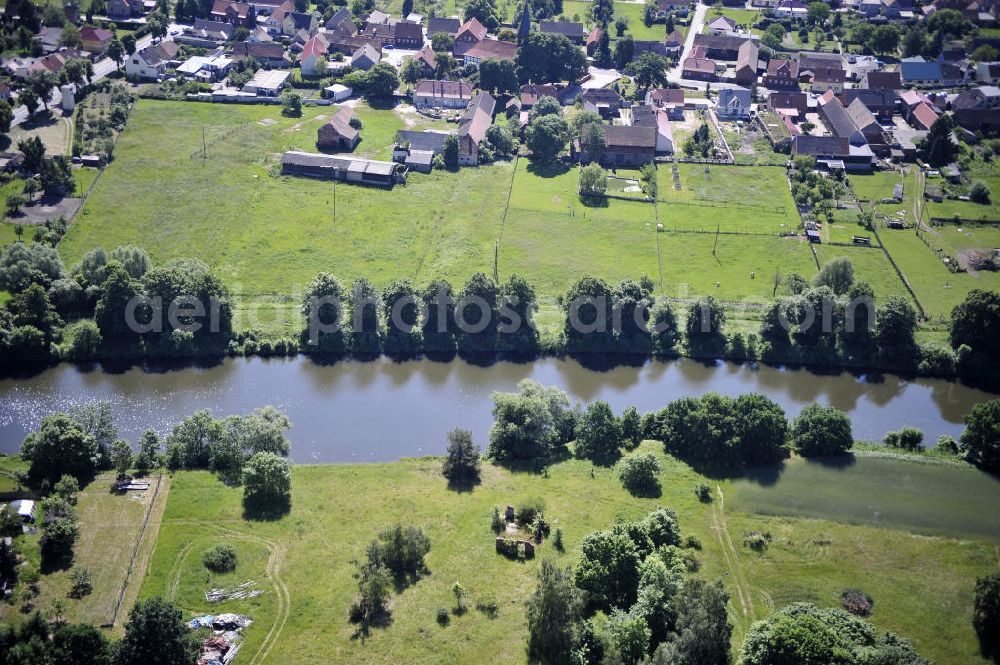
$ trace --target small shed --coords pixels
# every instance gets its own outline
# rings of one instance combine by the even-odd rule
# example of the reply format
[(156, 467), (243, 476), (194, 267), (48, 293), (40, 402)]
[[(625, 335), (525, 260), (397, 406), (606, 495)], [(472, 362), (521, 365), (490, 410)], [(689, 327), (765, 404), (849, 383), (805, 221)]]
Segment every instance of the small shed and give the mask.
[(25, 522), (35, 522), (35, 502), (32, 500), (23, 499), (10, 502), (10, 508)]
[(410, 169), (422, 173), (430, 173), (432, 169), (432, 162), (434, 155), (433, 151), (417, 150), (411, 150), (405, 159), (404, 164)]
[(807, 229), (806, 234), (809, 242), (816, 244), (821, 244), (821, 235), (819, 230), (813, 229)]
[(333, 84), (323, 89), (323, 97), (336, 102), (342, 101), (351, 97), (353, 93), (352, 88), (341, 84)]
[(100, 156), (94, 155), (81, 155), (80, 160), (82, 165), (87, 167), (100, 168), (102, 161)]

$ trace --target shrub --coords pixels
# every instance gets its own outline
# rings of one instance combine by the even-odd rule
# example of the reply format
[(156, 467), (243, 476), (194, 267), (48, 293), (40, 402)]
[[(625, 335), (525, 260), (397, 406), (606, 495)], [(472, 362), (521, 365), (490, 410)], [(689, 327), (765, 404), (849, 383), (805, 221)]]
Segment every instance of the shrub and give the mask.
[(791, 428), (791, 439), (793, 448), (802, 456), (834, 456), (844, 453), (850, 449), (853, 444), (853, 439), (850, 419), (843, 412), (831, 407), (823, 407), (817, 404), (813, 404), (804, 408), (799, 415), (793, 420)]
[(476, 602), (476, 609), (490, 618), (495, 618), (498, 612), (498, 604), (497, 597), (492, 593), (486, 593), (479, 597)]
[(641, 424), (641, 419), (636, 407), (632, 406), (625, 409), (620, 420), (624, 447), (628, 450), (633, 450), (638, 447), (642, 439)]
[(491, 521), (491, 530), (495, 533), (499, 533), (505, 530), (505, 521), (502, 515), (501, 507), (497, 506), (494, 506)]
[(369, 559), (383, 565), (396, 576), (409, 575), (416, 575), (426, 570), (424, 556), (429, 552), (431, 547), (429, 539), (424, 531), (419, 527), (413, 525), (403, 526), (398, 524), (380, 532), (378, 539), (369, 544), (368, 553)]
[(702, 549), (702, 543), (696, 536), (690, 535), (684, 540), (684, 547), (689, 549), (700, 550)]
[(529, 525), (533, 523), (538, 515), (544, 512), (545, 508), (545, 504), (544, 500), (538, 497), (524, 497), (519, 503), (516, 514), (516, 519), (519, 524), (524, 525)]
[(455, 597), (456, 603), (454, 611), (456, 615), (463, 615), (467, 610), (466, 601), (469, 595), (467, 590), (460, 582), (456, 581), (452, 586), (452, 592)]
[(695, 493), (699, 500), (703, 503), (710, 503), (712, 500), (712, 495), (710, 487), (706, 483), (702, 483), (695, 487)]
[(76, 478), (68, 475), (63, 475), (57, 483), (53, 487), (53, 493), (71, 504), (76, 504), (77, 500), (76, 494), (80, 491), (80, 485)]
[(973, 202), (981, 204), (990, 204), (990, 190), (984, 182), (980, 181), (975, 181), (971, 187), (969, 196)]
[(563, 532), (561, 527), (556, 527), (553, 537), (552, 543), (555, 548), (560, 552), (564, 551)]
[(445, 607), (438, 607), (436, 611), (436, 620), (439, 625), (445, 626), (449, 623), (450, 619), (450, 615), (448, 609)]
[(539, 512), (537, 515), (532, 527), (535, 543), (541, 543), (542, 539), (550, 534), (551, 529), (551, 525), (546, 521), (543, 513)]
[(772, 538), (769, 532), (762, 533), (754, 530), (744, 534), (743, 543), (744, 547), (757, 552), (765, 552)]
[(996, 646), (1000, 632), (1000, 575), (995, 574), (977, 579), (975, 589), (973, 625), (983, 645), (988, 649)]
[(855, 615), (863, 617), (869, 616), (873, 608), (874, 602), (871, 596), (858, 589), (847, 589), (841, 593), (841, 604), (845, 610)]
[(912, 451), (918, 451), (923, 440), (923, 432), (917, 428), (905, 427), (899, 430), (887, 433), (884, 439), (884, 444), (889, 447)]
[(88, 568), (76, 567), (71, 571), (71, 582), (72, 584), (69, 596), (73, 598), (81, 598), (92, 593), (92, 586), (91, 573)]
[(941, 453), (949, 455), (957, 456), (959, 452), (958, 444), (953, 437), (943, 435), (938, 438), (935, 446), (935, 450)]
[(446, 458), (442, 466), (442, 474), (451, 482), (474, 482), (479, 479), (480, 471), (480, 449), (474, 445), (471, 432), (463, 429), (456, 429), (448, 434), (448, 445)]
[(662, 468), (659, 460), (654, 454), (643, 454), (629, 457), (622, 461), (619, 474), (623, 486), (632, 494), (638, 496), (658, 496), (660, 492), (660, 485), (658, 476)]
[(232, 572), (236, 569), (238, 558), (236, 550), (233, 546), (226, 544), (220, 544), (206, 551), (203, 555), (202, 560), (205, 567), (214, 572), (221, 574)]

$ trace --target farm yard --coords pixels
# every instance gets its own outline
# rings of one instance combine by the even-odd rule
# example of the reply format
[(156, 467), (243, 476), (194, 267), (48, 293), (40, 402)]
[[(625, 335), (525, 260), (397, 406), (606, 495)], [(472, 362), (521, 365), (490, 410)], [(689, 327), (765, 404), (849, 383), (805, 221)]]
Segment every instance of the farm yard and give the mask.
[[(993, 569), (997, 524), (981, 522), (971, 535), (948, 521), (948, 508), (925, 490), (928, 476), (942, 469), (925, 464), (857, 458), (845, 468), (827, 469), (797, 460), (765, 472), (766, 477), (710, 481), (719, 499), (709, 504), (699, 502), (691, 488), (707, 480), (684, 464), (663, 455), (661, 446), (648, 441), (639, 450), (661, 458), (663, 497), (643, 500), (626, 494), (612, 471), (573, 459), (553, 465), (545, 477), (484, 465), (483, 483), (466, 494), (448, 490), (437, 458), (410, 459), (386, 464), (293, 466), (292, 512), (278, 522), (249, 522), (241, 519), (240, 493), (206, 472), (181, 472), (175, 478), (141, 597), (162, 594), (178, 603), (190, 617), (215, 610), (201, 595), (208, 588), (252, 579), (265, 592), (254, 600), (228, 602), (225, 609), (252, 615), (256, 623), (247, 633), (245, 652), (261, 655), (267, 662), (306, 663), (321, 657), (328, 662), (478, 662), (487, 650), (498, 664), (524, 660), (524, 598), (530, 593), (542, 558), (564, 566), (575, 563), (583, 536), (620, 518), (640, 516), (662, 504), (678, 510), (682, 532), (701, 541), (699, 576), (722, 579), (730, 592), (735, 645), (753, 622), (789, 601), (807, 599), (824, 606), (835, 605), (843, 588), (862, 588), (877, 600), (872, 620), (880, 630), (894, 630), (912, 639), (921, 652), (943, 664), (980, 662), (971, 623), (970, 592), (976, 576)], [(391, 605), (392, 621), (363, 639), (353, 639), (355, 628), (346, 618), (356, 591), (351, 561), (362, 556), (366, 542), (381, 528), (398, 522), (420, 524), (430, 536), (429, 574), (402, 589)], [(530, 496), (544, 497), (546, 516), (564, 530), (565, 553), (544, 542), (534, 560), (514, 563), (495, 553), (488, 519), (493, 505), (517, 504)], [(996, 493), (996, 482), (969, 468), (954, 470), (970, 482), (949, 485), (955, 506), (980, 503), (984, 491)], [(205, 571), (200, 554), (221, 542), (237, 547), (240, 563), (235, 573), (220, 577)], [(450, 587), (457, 580), (469, 591), (470, 610), (443, 626), (435, 622), (435, 608), (454, 605)], [(766, 552), (757, 553), (738, 545), (749, 530), (769, 531), (775, 537)], [(809, 498), (830, 495), (865, 498), (842, 506)], [(882, 514), (875, 526), (850, 514), (857, 510)], [(902, 514), (896, 507), (897, 492), (910, 498)], [(495, 603), (497, 611), (488, 613), (472, 608)], [(912, 597), (923, 598), (919, 612), (913, 612)], [(952, 540), (957, 527), (965, 540)], [(357, 504), (372, 508), (358, 514)]]

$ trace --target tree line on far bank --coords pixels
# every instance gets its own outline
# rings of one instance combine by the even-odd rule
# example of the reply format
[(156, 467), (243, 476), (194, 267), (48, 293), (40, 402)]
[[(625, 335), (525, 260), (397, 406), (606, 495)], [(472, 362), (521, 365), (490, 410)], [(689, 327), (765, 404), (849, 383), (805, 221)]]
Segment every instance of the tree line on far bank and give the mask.
[[(763, 310), (757, 332), (730, 331), (724, 305), (710, 295), (682, 305), (654, 296), (655, 285), (649, 277), (612, 284), (592, 276), (581, 277), (557, 301), (565, 316), (562, 329), (541, 335), (530, 321), (537, 308), (537, 291), (517, 273), (500, 282), (483, 273), (473, 274), (460, 289), (439, 278), (421, 288), (406, 280), (394, 280), (380, 290), (367, 278), (358, 278), (348, 288), (330, 273), (321, 273), (309, 283), (300, 308), (307, 325), (298, 338), (264, 339), (255, 331), (233, 332), (231, 294), (219, 278), (201, 261), (181, 258), (156, 267), (144, 250), (126, 245), (108, 253), (98, 247), (67, 271), (55, 249), (42, 244), (16, 242), (0, 251), (0, 287), (13, 295), (0, 310), (0, 356), (14, 363), (143, 356), (189, 357), (197, 355), (292, 355), (299, 352), (327, 356), (412, 358), (421, 354), (532, 357), (545, 353), (612, 358), (619, 356), (695, 357), (879, 369), (966, 378), (994, 384), (1000, 368), (1000, 346), (992, 342), (1000, 325), (1000, 294), (975, 289), (952, 311), (949, 346), (917, 343), (918, 316), (908, 301), (894, 295), (877, 302), (870, 284), (855, 279), (853, 265), (846, 257), (828, 262), (810, 282), (796, 273), (774, 276), (774, 300)], [(128, 324), (127, 311), (139, 326)]]

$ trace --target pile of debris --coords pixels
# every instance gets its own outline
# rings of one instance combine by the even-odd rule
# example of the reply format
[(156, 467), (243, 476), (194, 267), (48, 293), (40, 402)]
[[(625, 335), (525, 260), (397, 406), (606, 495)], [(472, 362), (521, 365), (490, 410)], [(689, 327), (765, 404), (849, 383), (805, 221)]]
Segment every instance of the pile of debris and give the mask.
[(197, 665), (229, 665), (235, 658), (241, 647), (243, 629), (252, 624), (252, 620), (246, 616), (228, 613), (215, 616), (211, 615), (202, 616), (191, 620), (188, 625), (192, 630), (203, 629), (211, 629), (213, 634), (202, 642), (202, 652), (197, 661)]
[(206, 601), (213, 604), (229, 600), (249, 599), (260, 595), (262, 591), (255, 588), (256, 582), (252, 580), (243, 583), (232, 589), (218, 588), (213, 588), (204, 593)]

